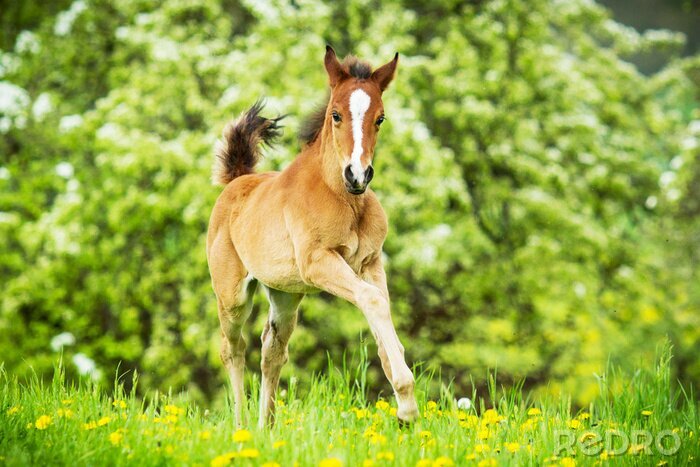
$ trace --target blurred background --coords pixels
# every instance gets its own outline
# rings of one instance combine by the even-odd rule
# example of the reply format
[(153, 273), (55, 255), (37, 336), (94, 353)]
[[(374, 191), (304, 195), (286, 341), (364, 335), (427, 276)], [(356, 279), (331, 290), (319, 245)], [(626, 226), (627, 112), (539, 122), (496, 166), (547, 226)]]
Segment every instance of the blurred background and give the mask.
[[(505, 385), (523, 380), (536, 394), (572, 394), (575, 404), (585, 404), (598, 393), (596, 378), (610, 361), (628, 370), (652, 364), (656, 347), (668, 338), (674, 346), (674, 376), (684, 383), (700, 384), (700, 70), (700, 5), (686, 0), (607, 1), (602, 4), (588, 0), (380, 1), (253, 0), (1, 1), (0, 12), (0, 358), (7, 371), (18, 376), (49, 375), (61, 352), (70, 377), (92, 378), (109, 388), (118, 371), (129, 385), (132, 370), (140, 372), (139, 390), (185, 391), (204, 404), (220, 402), (228, 384), (219, 357), (218, 321), (205, 258), (205, 235), (209, 213), (220, 190), (209, 183), (214, 143), (226, 121), (265, 96), (268, 114), (289, 113), (281, 145), (267, 152), (260, 170), (285, 168), (300, 148), (295, 134), (303, 117), (325, 98), (327, 83), (322, 61), (325, 43), (379, 65), (401, 52), (398, 76), (385, 95), (387, 122), (378, 141), (374, 186), (391, 220), (385, 252), (394, 317), (410, 361), (453, 382), (458, 393), (471, 393), (471, 377), (480, 386), (491, 368)], [(320, 294), (305, 298), (281, 386), (293, 376), (304, 386), (314, 372), (326, 371), (328, 354), (336, 363), (369, 345), (371, 388), (389, 394), (368, 328), (358, 309)], [(259, 295), (248, 328), (248, 367), (259, 372), (259, 338), (269, 305)]]

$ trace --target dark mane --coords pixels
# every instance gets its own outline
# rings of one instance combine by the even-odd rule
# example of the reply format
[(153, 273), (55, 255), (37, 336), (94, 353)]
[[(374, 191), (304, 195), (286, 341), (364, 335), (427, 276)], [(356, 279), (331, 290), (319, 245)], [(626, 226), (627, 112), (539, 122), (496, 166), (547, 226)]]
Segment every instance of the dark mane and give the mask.
[(352, 77), (359, 79), (369, 79), (371, 75), (372, 71), (371, 67), (368, 63), (363, 61), (352, 55), (347, 55), (344, 59), (342, 63), (343, 67), (347, 70)]
[[(299, 138), (304, 145), (309, 144), (315, 141), (320, 133), (324, 123), (326, 111), (330, 97), (329, 94), (325, 100), (302, 121), (299, 132)], [(362, 80), (369, 79), (373, 70), (370, 65), (354, 56), (348, 55), (343, 60), (342, 65), (348, 74), (354, 78)]]

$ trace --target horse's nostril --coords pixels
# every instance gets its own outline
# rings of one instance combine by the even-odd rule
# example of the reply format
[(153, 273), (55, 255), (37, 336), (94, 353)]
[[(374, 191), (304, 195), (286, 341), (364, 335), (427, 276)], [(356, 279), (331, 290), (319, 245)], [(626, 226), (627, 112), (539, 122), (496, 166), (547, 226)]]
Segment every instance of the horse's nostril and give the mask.
[(350, 165), (347, 165), (344, 171), (344, 176), (347, 181), (352, 184), (354, 184), (355, 181), (353, 175)]
[(374, 170), (372, 166), (373, 165), (369, 165), (365, 172), (365, 183), (369, 183), (372, 179), (374, 174)]

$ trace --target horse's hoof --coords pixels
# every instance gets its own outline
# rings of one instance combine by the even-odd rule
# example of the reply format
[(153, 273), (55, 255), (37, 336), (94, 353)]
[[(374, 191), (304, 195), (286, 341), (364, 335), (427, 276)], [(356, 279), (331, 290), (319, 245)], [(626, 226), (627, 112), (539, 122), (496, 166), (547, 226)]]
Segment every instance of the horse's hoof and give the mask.
[(400, 429), (407, 429), (411, 427), (413, 425), (414, 421), (415, 420), (405, 420), (397, 417), (398, 424)]

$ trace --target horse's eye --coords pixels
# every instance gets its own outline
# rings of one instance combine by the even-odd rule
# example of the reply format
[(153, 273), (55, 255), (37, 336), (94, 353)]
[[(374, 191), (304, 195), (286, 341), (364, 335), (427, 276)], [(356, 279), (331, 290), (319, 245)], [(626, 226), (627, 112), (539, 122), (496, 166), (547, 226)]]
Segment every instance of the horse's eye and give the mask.
[(382, 124), (385, 119), (385, 117), (383, 116), (381, 116), (376, 120), (375, 124), (378, 126), (380, 126)]
[(332, 117), (334, 121), (334, 122), (338, 123), (341, 121), (341, 117), (339, 113), (335, 111), (332, 111)]

